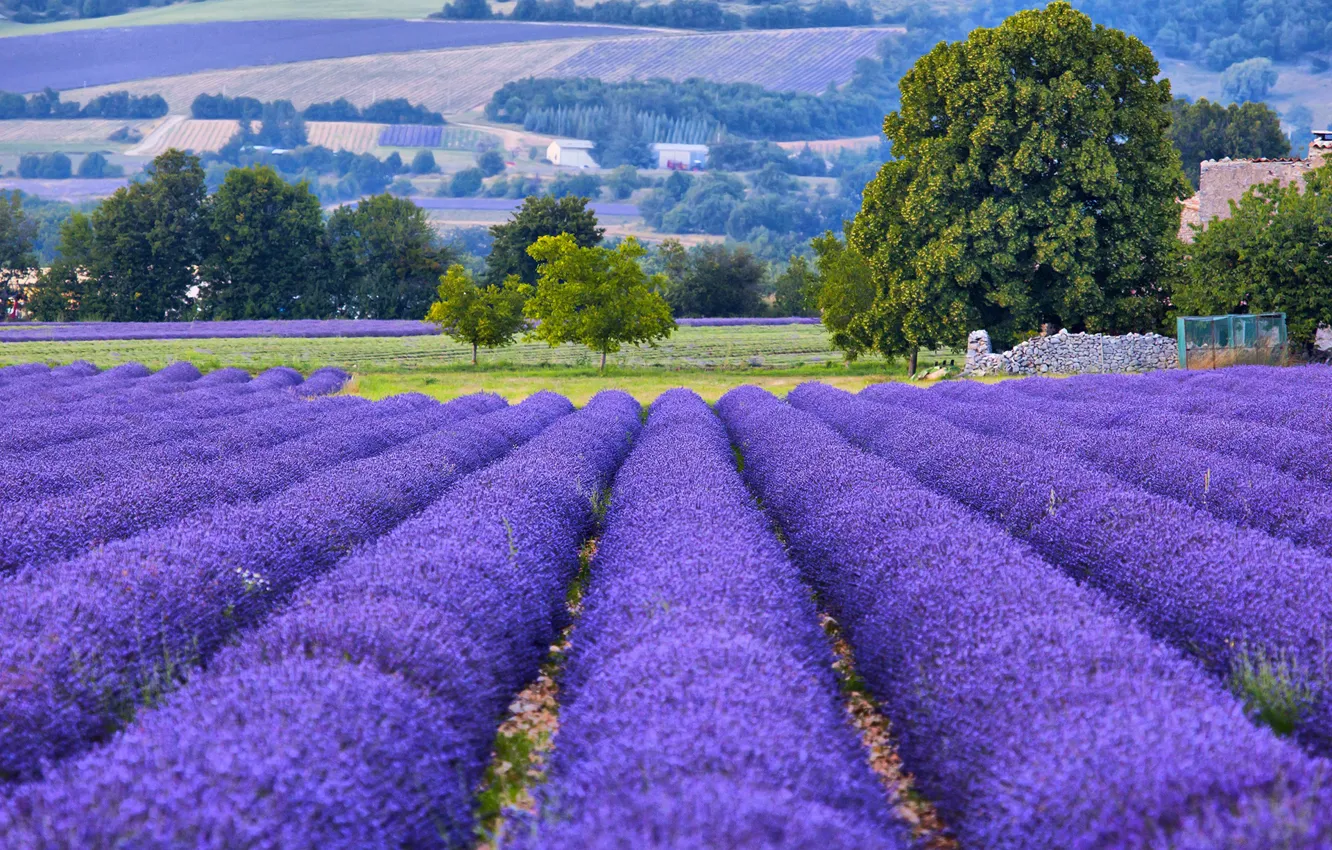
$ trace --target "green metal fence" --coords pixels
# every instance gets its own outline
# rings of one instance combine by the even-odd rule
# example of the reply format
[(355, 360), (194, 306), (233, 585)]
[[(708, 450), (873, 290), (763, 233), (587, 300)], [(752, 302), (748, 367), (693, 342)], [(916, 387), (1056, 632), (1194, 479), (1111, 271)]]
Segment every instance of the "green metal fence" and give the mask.
[(1260, 314), (1195, 317), (1178, 317), (1177, 322), (1177, 336), (1180, 366), (1187, 369), (1211, 369), (1240, 364), (1283, 365), (1287, 357), (1287, 330), (1285, 313), (1265, 313)]

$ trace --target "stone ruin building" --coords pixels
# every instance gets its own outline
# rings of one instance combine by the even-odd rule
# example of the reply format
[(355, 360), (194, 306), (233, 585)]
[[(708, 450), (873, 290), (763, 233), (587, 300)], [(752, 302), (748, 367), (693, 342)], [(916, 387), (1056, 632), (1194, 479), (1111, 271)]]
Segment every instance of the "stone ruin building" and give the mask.
[(1230, 214), (1230, 201), (1238, 202), (1246, 190), (1252, 186), (1279, 180), (1284, 185), (1304, 182), (1305, 175), (1322, 164), (1332, 153), (1332, 130), (1314, 131), (1314, 140), (1310, 143), (1308, 159), (1274, 159), (1208, 160), (1201, 163), (1200, 189), (1193, 197), (1181, 202), (1181, 219), (1180, 238), (1186, 242), (1193, 242), (1194, 233), (1190, 225), (1206, 226), (1211, 220), (1228, 218)]

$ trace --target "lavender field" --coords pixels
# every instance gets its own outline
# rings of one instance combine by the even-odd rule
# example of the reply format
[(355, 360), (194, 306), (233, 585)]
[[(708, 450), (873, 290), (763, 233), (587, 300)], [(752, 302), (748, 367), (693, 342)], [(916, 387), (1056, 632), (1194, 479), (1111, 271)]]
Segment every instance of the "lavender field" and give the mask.
[(238, 21), (104, 29), (6, 37), (0, 43), (0, 89), (27, 93), (50, 87), (59, 90), (93, 87), (158, 77), (326, 59), (525, 42), (622, 36), (648, 30), (594, 25), (509, 22), (412, 21), (384, 19)]
[(349, 376), (339, 370), (245, 372), (78, 364), (0, 368), (0, 748), (0, 844), (7, 847), (828, 848), (1327, 848), (1332, 840), (1332, 683), (1327, 663), (1332, 618), (1332, 368), (1261, 368), (917, 386), (880, 383), (854, 395), (820, 383), (802, 384), (784, 400), (752, 386), (732, 390), (713, 408), (687, 388), (667, 391), (646, 410), (622, 391), (602, 391), (581, 408), (548, 391), (514, 404), (485, 392), (442, 403), (411, 393), (374, 402), (338, 393)]

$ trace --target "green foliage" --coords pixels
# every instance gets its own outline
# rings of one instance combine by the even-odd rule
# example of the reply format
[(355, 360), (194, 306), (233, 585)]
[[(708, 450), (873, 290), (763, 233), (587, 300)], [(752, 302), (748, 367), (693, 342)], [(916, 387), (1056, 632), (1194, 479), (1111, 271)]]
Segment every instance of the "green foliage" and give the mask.
[(431, 174), (438, 171), (438, 166), (432, 151), (428, 150), (419, 150), (414, 157), (411, 166), (411, 173), (418, 175)]
[(1229, 682), (1232, 690), (1243, 702), (1255, 719), (1284, 737), (1292, 734), (1314, 701), (1314, 692), (1291, 659), (1279, 653), (1271, 655), (1260, 649), (1254, 651), (1240, 651), (1232, 660)]
[(299, 302), (312, 272), (321, 261), (324, 232), (320, 202), (305, 183), (289, 185), (272, 169), (265, 166), (231, 169), (219, 191), (209, 198), (204, 212), (212, 235), (200, 269), (206, 284), (200, 297), (200, 310), (207, 318), (228, 319), (286, 318), (302, 312)]
[(83, 318), (96, 318), (88, 302), (89, 285), (95, 289), (100, 283), (90, 281), (96, 248), (92, 219), (80, 212), (74, 212), (60, 227), (60, 253), (40, 279), (37, 290), (28, 307), (34, 318), (40, 321), (59, 321)]
[(31, 95), (25, 99), (22, 95), (0, 91), (0, 119), (58, 119), (81, 118), (142, 119), (158, 118), (168, 114), (168, 105), (162, 95), (132, 96), (126, 91), (113, 92), (98, 96), (81, 106), (77, 103), (62, 101), (60, 93), (48, 88), (42, 92)]
[(124, 175), (124, 169), (120, 166), (110, 164), (105, 156), (97, 151), (85, 156), (80, 163), (77, 173), (79, 178), (109, 178), (120, 177)]
[(22, 196), (12, 192), (7, 199), (0, 198), (0, 321), (5, 321), (9, 313), (11, 300), (20, 297), (20, 285), (37, 268), (38, 258), (34, 251), (34, 242), (37, 231), (36, 223), (29, 220), (23, 210)]
[[(773, 309), (774, 314), (778, 316), (818, 316), (817, 300), (818, 278), (817, 269), (811, 265), (808, 258), (802, 255), (792, 255), (787, 266), (775, 279), (775, 295)], [(812, 300), (807, 299), (812, 293), (816, 297)]]
[(766, 265), (744, 247), (732, 248), (722, 244), (700, 245), (684, 253), (678, 242), (666, 250), (665, 297), (674, 315), (716, 317), (754, 316), (763, 313), (758, 291), (767, 274)]
[(1203, 98), (1192, 104), (1177, 98), (1172, 103), (1171, 139), (1180, 153), (1185, 174), (1195, 188), (1199, 186), (1201, 162), (1209, 159), (1272, 158), (1288, 156), (1290, 152), (1289, 139), (1282, 133), (1280, 117), (1264, 103), (1231, 104), (1228, 108)]
[(485, 283), (498, 286), (515, 274), (525, 283), (537, 284), (537, 262), (528, 252), (528, 248), (544, 236), (571, 235), (578, 246), (591, 247), (601, 242), (604, 230), (598, 226), (594, 213), (587, 208), (587, 199), (571, 196), (557, 199), (550, 197), (527, 197), (522, 206), (509, 221), (490, 228), (493, 241), (484, 276)]
[(772, 140), (826, 138), (872, 134), (877, 131), (883, 110), (877, 97), (854, 84), (820, 95), (798, 92), (775, 92), (751, 83), (716, 83), (696, 77), (682, 82), (663, 79), (611, 83), (594, 78), (530, 78), (505, 84), (492, 97), (485, 109), (488, 119), (523, 124), (526, 129), (601, 140), (609, 136), (618, 115), (631, 117), (633, 130), (644, 142), (665, 141), (709, 142), (721, 126), (731, 133), (750, 138)]
[(72, 174), (72, 163), (68, 156), (59, 152), (54, 152), (43, 155), (29, 154), (21, 156), (17, 170), (20, 177), (31, 179), (61, 180), (70, 178)]
[(660, 278), (649, 279), (638, 261), (646, 252), (632, 236), (612, 250), (601, 246), (583, 247), (572, 234), (562, 233), (556, 236), (543, 236), (528, 248), (529, 255), (539, 263), (536, 291), (524, 308), (525, 315), (541, 323), (528, 334), (553, 346), (567, 342), (585, 345), (601, 354), (601, 367), (604, 372), (607, 354), (619, 351), (622, 344), (650, 343), (668, 337), (675, 327), (667, 302), (653, 290), (665, 284)]
[(1161, 285), (1180, 216), (1176, 200), (1189, 192), (1168, 135), (1170, 92), (1149, 49), (1121, 32), (1097, 26), (1066, 3), (1056, 1), (1043, 11), (1020, 12), (995, 29), (973, 31), (965, 42), (938, 45), (901, 79), (902, 107), (884, 122), (895, 156), (868, 187), (850, 233), (850, 244), (869, 264), (876, 294), (869, 316), (849, 324), (864, 344), (886, 353), (942, 346), (961, 347), (969, 330), (985, 326), (1002, 346), (1049, 321), (1074, 329), (1115, 332), (1153, 329), (1163, 322), (1167, 302)]
[(584, 171), (574, 173), (562, 172), (552, 181), (548, 188), (548, 192), (553, 198), (576, 197), (592, 200), (600, 195), (602, 180), (599, 175)]
[(1253, 58), (1228, 66), (1222, 76), (1222, 87), (1223, 97), (1235, 102), (1256, 102), (1264, 99), (1279, 77), (1269, 58)]
[(112, 321), (158, 321), (186, 316), (189, 306), (188, 293), (194, 285), (207, 234), (204, 207), (206, 192), (203, 169), (197, 157), (172, 149), (157, 157), (145, 172), (148, 179), (118, 190), (95, 210), (91, 218), (93, 238), (91, 251), (82, 243), (87, 234), (81, 223), (68, 233), (77, 239), (77, 244), (61, 244), (60, 255), (85, 264), (93, 281), (79, 306), (80, 318), (96, 318)]
[(1327, 273), (1328, 257), (1332, 255), (1332, 164), (1326, 164), (1308, 176), (1304, 189), (1274, 183), (1252, 187), (1232, 209), (1231, 218), (1212, 221), (1190, 247), (1183, 280), (1176, 285), (1173, 300), (1180, 314), (1203, 315), (1257, 312), (1286, 312), (1291, 341), (1310, 345), (1319, 322), (1332, 322), (1332, 277)]
[(918, 344), (905, 335), (905, 326), (900, 316), (886, 316), (888, 304), (875, 304), (875, 288), (870, 265), (854, 248), (829, 231), (811, 241), (817, 260), (817, 277), (809, 286), (805, 295), (807, 302), (818, 308), (824, 325), (830, 332), (830, 340), (834, 348), (842, 350), (851, 361), (866, 353), (876, 352), (889, 359), (912, 352)]
[(477, 347), (494, 348), (514, 344), (516, 335), (527, 326), (523, 313), (528, 287), (516, 277), (511, 277), (501, 285), (478, 285), (463, 266), (454, 264), (441, 279), (437, 290), (438, 300), (431, 305), (424, 319), (440, 326), (446, 335), (472, 346), (472, 364), (477, 364)]
[(448, 185), (448, 194), (453, 197), (468, 197), (476, 195), (481, 191), (485, 175), (481, 168), (470, 168), (454, 173)]
[(493, 150), (488, 150), (478, 155), (476, 159), (478, 168), (480, 169), (485, 177), (492, 177), (497, 175), (504, 171), (505, 167), (505, 161), (503, 156), (500, 152)]
[(621, 165), (605, 177), (604, 183), (614, 200), (624, 200), (630, 197), (634, 191), (644, 185), (644, 181), (640, 177), (636, 169), (631, 165)]
[[(452, 251), (439, 246), (437, 237), (423, 210), (409, 200), (382, 194), (360, 201), (355, 208), (344, 206), (335, 211), (326, 226), (330, 271), (327, 287), (314, 286), (323, 276), (312, 273), (295, 313), (313, 318), (334, 315), (379, 319), (412, 319), (421, 317), (429, 307), (439, 275), (452, 259)], [(318, 272), (318, 256), (311, 256), (311, 266)]]

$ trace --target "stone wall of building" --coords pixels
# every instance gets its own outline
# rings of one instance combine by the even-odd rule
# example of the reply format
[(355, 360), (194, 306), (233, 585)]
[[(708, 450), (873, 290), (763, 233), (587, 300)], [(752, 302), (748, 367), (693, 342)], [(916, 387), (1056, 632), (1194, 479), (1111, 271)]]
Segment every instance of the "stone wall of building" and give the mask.
[(1178, 367), (1178, 356), (1176, 339), (1156, 334), (1130, 334), (1119, 336), (1061, 331), (1053, 335), (1036, 337), (1019, 344), (1008, 352), (996, 353), (992, 352), (988, 332), (981, 330), (969, 335), (963, 375), (985, 376), (994, 375), (1078, 374), (1124, 372), (1141, 372)]
[(1188, 224), (1197, 224), (1204, 227), (1213, 220), (1230, 218), (1230, 201), (1238, 202), (1249, 188), (1256, 185), (1278, 181), (1283, 185), (1295, 183), (1302, 185), (1309, 172), (1319, 167), (1332, 156), (1332, 133), (1320, 132), (1310, 144), (1308, 159), (1207, 160), (1200, 164), (1201, 174), (1199, 189), (1195, 196), (1181, 203), (1181, 222), (1180, 237), (1187, 242), (1193, 242), (1193, 231)]

